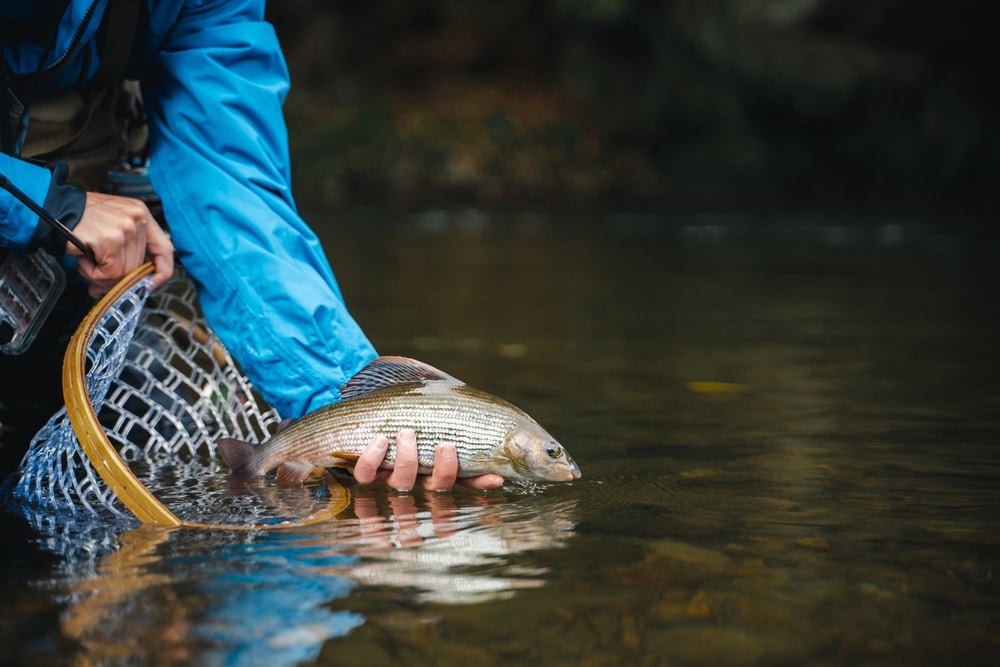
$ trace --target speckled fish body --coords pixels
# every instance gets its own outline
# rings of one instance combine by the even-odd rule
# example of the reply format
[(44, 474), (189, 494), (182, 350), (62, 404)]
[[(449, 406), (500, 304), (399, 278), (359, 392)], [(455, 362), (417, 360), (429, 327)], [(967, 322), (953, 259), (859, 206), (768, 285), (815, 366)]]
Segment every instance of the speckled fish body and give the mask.
[[(579, 468), (562, 446), (531, 417), (511, 404), (418, 362), (422, 375), (411, 377), (404, 358), (392, 357), (388, 374), (376, 365), (366, 378), (360, 378), (361, 388), (345, 392), (349, 397), (295, 420), (262, 445), (249, 449), (245, 443), (224, 440), (219, 443), (223, 456), (238, 475), (257, 475), (277, 468), (285, 481), (301, 481), (310, 470), (352, 464), (377, 434), (387, 437), (391, 443), (382, 467), (393, 468), (397, 456), (393, 440), (400, 429), (413, 429), (417, 435), (419, 471), (426, 474), (433, 468), (434, 446), (445, 441), (456, 445), (460, 478), (494, 472), (510, 479), (529, 481), (570, 481), (580, 477)], [(405, 374), (396, 376), (402, 363)]]

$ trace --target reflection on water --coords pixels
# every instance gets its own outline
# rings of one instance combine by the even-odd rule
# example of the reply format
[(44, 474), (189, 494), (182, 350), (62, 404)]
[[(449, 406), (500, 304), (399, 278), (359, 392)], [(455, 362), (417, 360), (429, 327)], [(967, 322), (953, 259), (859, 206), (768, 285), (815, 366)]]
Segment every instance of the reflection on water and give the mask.
[[(418, 357), (525, 408), (572, 450), (585, 475), (580, 481), (526, 492), (514, 487), (491, 493), (408, 494), (353, 488), (352, 504), (340, 518), (316, 526), (272, 533), (132, 532), (91, 571), (74, 572), (65, 560), (41, 561), (23, 529), (3, 557), (0, 638), (20, 662), (80, 657), (83, 664), (133, 660), (203, 664), (239, 658), (276, 664), (451, 665), (567, 664), (612, 665), (992, 665), (1000, 648), (1000, 346), (999, 279), (992, 249), (974, 248), (918, 224), (617, 216), (554, 225), (541, 215), (486, 216), (459, 212), (395, 218), (372, 214), (339, 219), (323, 238), (352, 309), (381, 352)], [(255, 495), (270, 506), (296, 499)]]
[(350, 577), (364, 584), (412, 589), (415, 601), (454, 604), (467, 604), (510, 597), (517, 589), (536, 588), (545, 584), (546, 567), (512, 561), (511, 555), (532, 551), (562, 548), (575, 528), (575, 500), (538, 501), (529, 506), (484, 500), (485, 505), (458, 508), (451, 498), (428, 496), (426, 510), (418, 511), (412, 496), (393, 496), (388, 501), (391, 512), (380, 511), (378, 498), (369, 493), (355, 500), (356, 526), (351, 522), (338, 530), (337, 542), (349, 542), (366, 560), (350, 567)]
[(511, 596), (515, 590), (543, 586), (546, 568), (513, 561), (517, 554), (562, 547), (574, 529), (573, 501), (506, 502), (500, 497), (471, 497), (468, 505), (457, 504), (454, 496), (379, 494), (369, 490), (356, 497), (353, 514), (305, 528), (251, 532), (141, 527), (119, 536), (120, 549), (103, 557), (92, 576), (69, 576), (59, 584), (70, 592), (60, 625), (63, 634), (81, 643), (81, 659), (97, 661), (186, 661), (196, 655), (198, 664), (291, 665), (317, 657), (323, 641), (346, 634), (366, 621), (347, 599), (342, 610), (330, 610), (330, 605), (347, 597), (357, 585), (402, 589), (415, 603), (472, 604)]

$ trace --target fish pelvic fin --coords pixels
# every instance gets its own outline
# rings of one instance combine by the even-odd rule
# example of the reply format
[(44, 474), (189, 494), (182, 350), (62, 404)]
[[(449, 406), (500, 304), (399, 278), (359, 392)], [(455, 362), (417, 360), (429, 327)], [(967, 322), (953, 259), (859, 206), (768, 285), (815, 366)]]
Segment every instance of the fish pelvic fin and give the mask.
[(295, 460), (282, 462), (278, 467), (276, 471), (276, 480), (279, 486), (295, 486), (300, 484), (307, 480), (322, 476), (324, 469), (313, 465), (305, 461)]
[(255, 477), (261, 474), (255, 465), (253, 456), (254, 446), (248, 442), (233, 438), (221, 438), (216, 444), (222, 458), (230, 468), (234, 478), (246, 478)]
[(387, 387), (405, 384), (441, 381), (457, 383), (462, 383), (458, 379), (430, 365), (415, 359), (399, 356), (380, 356), (371, 362), (339, 388), (342, 399), (356, 398)]

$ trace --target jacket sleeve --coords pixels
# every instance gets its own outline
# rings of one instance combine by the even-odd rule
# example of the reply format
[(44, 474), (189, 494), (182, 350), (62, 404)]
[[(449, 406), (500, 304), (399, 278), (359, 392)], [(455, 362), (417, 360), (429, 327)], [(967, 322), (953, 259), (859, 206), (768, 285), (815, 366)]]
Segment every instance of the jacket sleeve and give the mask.
[[(31, 249), (35, 245), (36, 235), (42, 232), (38, 217), (6, 190), (0, 189), (0, 246), (21, 252)], [(40, 204), (45, 201), (52, 178), (52, 173), (44, 167), (27, 162), (0, 152), (0, 173), (27, 196)]]
[[(0, 153), (0, 171), (20, 192), (39, 205), (69, 229), (74, 229), (81, 219), (86, 204), (86, 192), (65, 182), (69, 169), (64, 162), (58, 161), (42, 166)], [(4, 189), (0, 191), (0, 246), (10, 248), (18, 252), (30, 252), (40, 247), (56, 258), (65, 253), (66, 241), (9, 191)]]
[(294, 417), (340, 399), (337, 388), (377, 355), (350, 313), (317, 237), (297, 213), (291, 193), (287, 138), (281, 107), (289, 85), (287, 69), (273, 28), (263, 20), (263, 2), (240, 0), (188, 0), (154, 51), (152, 76), (142, 82), (150, 125), (152, 154), (149, 174), (162, 202), (180, 262), (196, 284), (205, 317), (262, 395), (284, 417)]

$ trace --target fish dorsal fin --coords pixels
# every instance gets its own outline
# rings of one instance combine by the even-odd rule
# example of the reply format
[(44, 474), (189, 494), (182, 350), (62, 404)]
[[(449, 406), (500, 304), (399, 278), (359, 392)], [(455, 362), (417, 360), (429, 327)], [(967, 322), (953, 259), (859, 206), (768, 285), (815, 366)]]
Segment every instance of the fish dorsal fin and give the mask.
[(339, 389), (343, 399), (360, 397), (382, 388), (404, 384), (443, 381), (455, 383), (461, 383), (458, 379), (426, 363), (410, 358), (398, 356), (380, 356), (367, 365)]

